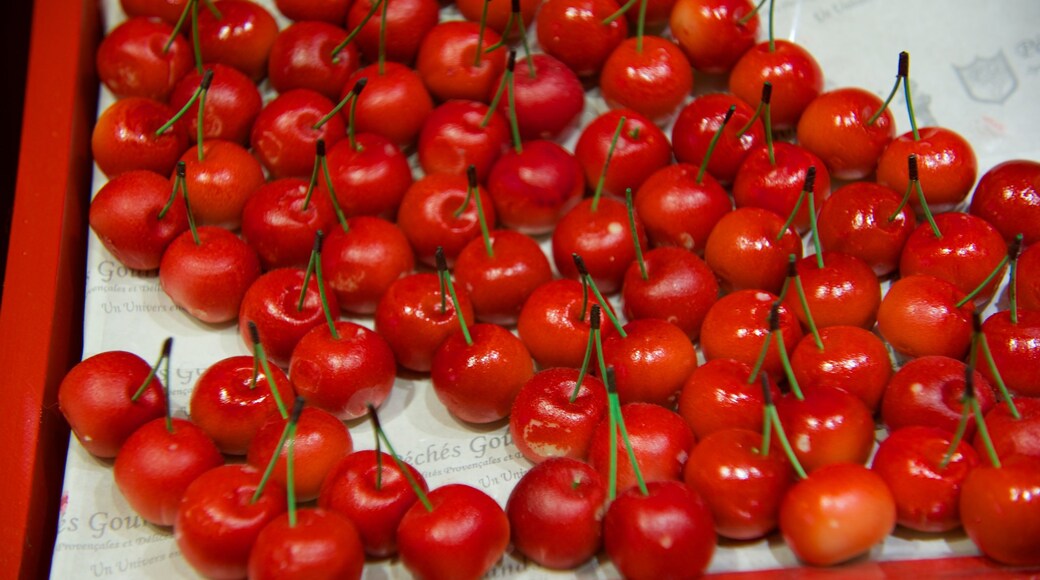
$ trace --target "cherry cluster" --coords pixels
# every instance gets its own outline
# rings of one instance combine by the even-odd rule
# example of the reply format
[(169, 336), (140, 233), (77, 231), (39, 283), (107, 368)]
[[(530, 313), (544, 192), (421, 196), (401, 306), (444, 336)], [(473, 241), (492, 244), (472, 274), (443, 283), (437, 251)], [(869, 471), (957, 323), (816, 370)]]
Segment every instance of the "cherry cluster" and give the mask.
[[(97, 57), (98, 76), (117, 100), (99, 115), (92, 142), (96, 166), (108, 179), (91, 204), (90, 226), (108, 251), (130, 269), (156, 272), (163, 291), (190, 316), (210, 325), (235, 322), (251, 355), (218, 360), (196, 381), (186, 419), (173, 419), (157, 371), (170, 360), (169, 343), (154, 367), (129, 352), (105, 352), (75, 366), (60, 388), (60, 405), (82, 445), (97, 457), (114, 458), (115, 482), (142, 518), (172, 529), (186, 560), (206, 576), (360, 575), (365, 558), (398, 557), (419, 577), (477, 578), (494, 565), (509, 545), (541, 566), (566, 569), (583, 565), (603, 549), (626, 578), (698, 575), (708, 567), (718, 536), (747, 541), (778, 531), (803, 563), (830, 566), (866, 553), (899, 525), (929, 534), (964, 528), (983, 553), (1002, 563), (1040, 565), (1040, 494), (1013, 492), (1040, 486), (1040, 163), (1013, 159), (979, 174), (972, 146), (950, 128), (916, 127), (905, 52), (887, 101), (859, 87), (823, 91), (823, 72), (807, 49), (773, 37), (771, 1), (765, 41), (758, 6), (743, 0), (456, 0), (457, 21), (435, 0), (275, 0), (273, 7), (292, 23), (281, 30), (268, 7), (244, 0), (121, 0), (128, 18), (101, 41)], [(375, 412), (392, 393), (398, 370), (428, 375), (439, 400), (463, 425), (507, 422), (517, 447), (534, 466), (516, 486), (505, 509), (475, 488), (453, 483), (430, 491), (419, 472), (396, 457)], [(356, 452), (345, 422), (367, 416), (377, 423), (377, 450)], [(691, 96), (698, 73), (727, 76), (730, 92)], [(897, 136), (889, 103), (902, 88), (913, 130)], [(579, 127), (590, 89), (611, 109)], [(302, 559), (305, 545), (322, 558)]]

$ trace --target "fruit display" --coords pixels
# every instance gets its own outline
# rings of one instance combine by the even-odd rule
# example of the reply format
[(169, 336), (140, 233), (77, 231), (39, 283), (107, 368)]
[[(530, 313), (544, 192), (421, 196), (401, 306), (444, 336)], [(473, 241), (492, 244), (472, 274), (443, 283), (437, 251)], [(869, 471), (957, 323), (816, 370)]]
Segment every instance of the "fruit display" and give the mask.
[[(645, 0), (620, 4), (612, 0), (410, 0), (100, 0), (108, 33), (96, 58), (102, 89), (93, 141), (96, 167), (87, 254), (84, 356), (62, 385), (60, 408), (72, 427), (52, 575), (82, 576), (84, 552), (93, 576), (123, 578), (313, 577), (318, 569), (344, 577), (436, 578), (689, 577), (722, 572), (969, 557), (988, 566), (1040, 566), (1040, 495), (1013, 490), (1040, 485), (1040, 317), (1036, 305), (1040, 169), (1017, 145), (976, 139), (1009, 130), (992, 117), (960, 117), (938, 101), (957, 98), (992, 103), (997, 64), (943, 79), (947, 60), (985, 47), (938, 58), (917, 44), (909, 25), (876, 32), (885, 41), (858, 48), (850, 32), (889, 2), (813, 4), (790, 0)], [(1032, 6), (1016, 31), (1032, 36), (1040, 16)]]

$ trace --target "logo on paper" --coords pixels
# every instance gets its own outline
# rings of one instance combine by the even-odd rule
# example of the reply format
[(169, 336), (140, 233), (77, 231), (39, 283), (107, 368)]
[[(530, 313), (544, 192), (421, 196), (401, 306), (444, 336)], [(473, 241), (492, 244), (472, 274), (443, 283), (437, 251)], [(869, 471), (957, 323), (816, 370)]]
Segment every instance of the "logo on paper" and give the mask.
[(987, 103), (1003, 103), (1018, 88), (1018, 80), (1004, 53), (1001, 49), (993, 56), (988, 58), (978, 57), (973, 61), (965, 66), (953, 65), (963, 86), (970, 97), (974, 100)]

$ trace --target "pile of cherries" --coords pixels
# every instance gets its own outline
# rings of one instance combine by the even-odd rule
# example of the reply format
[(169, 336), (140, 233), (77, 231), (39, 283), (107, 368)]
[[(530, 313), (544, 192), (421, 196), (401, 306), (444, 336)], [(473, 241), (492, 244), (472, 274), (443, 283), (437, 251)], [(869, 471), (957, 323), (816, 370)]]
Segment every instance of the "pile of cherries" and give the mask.
[[(99, 115), (92, 142), (96, 166), (108, 179), (90, 206), (90, 226), (109, 252), (130, 269), (154, 272), (172, 302), (205, 324), (236, 323), (251, 355), (219, 359), (196, 381), (186, 419), (173, 419), (159, 370), (169, 369), (170, 341), (155, 365), (122, 350), (95, 355), (71, 369), (59, 392), (60, 407), (86, 450), (114, 462), (115, 482), (143, 519), (172, 530), (186, 561), (208, 577), (358, 577), (366, 560), (396, 557), (418, 577), (479, 578), (511, 548), (544, 567), (570, 570), (604, 551), (625, 577), (698, 576), (708, 567), (719, 536), (744, 542), (779, 532), (802, 563), (831, 566), (864, 554), (900, 526), (927, 533), (964, 529), (985, 555), (1006, 565), (1040, 564), (1040, 162), (1011, 159), (979, 178), (972, 146), (949, 128), (915, 126), (907, 54), (901, 54), (894, 94), (902, 87), (913, 130), (897, 136), (889, 102), (857, 87), (823, 91), (823, 71), (803, 47), (777, 38), (750, 0), (456, 0), (462, 20), (443, 21), (437, 0), (276, 0), (272, 9), (244, 0), (121, 0), (128, 18), (102, 40), (97, 55), (98, 76), (117, 100)], [(454, 483), (430, 490), (419, 472), (398, 459), (376, 416), (401, 370), (428, 376), (438, 398), (461, 425), (505, 424), (531, 467), (503, 508), (476, 488)], [(346, 422), (366, 416), (376, 423), (377, 450), (356, 452)], [(693, 95), (694, 74), (728, 75), (729, 92)], [(580, 127), (589, 90), (597, 91), (611, 109)], [(280, 30), (271, 9), (292, 22)], [(528, 35), (544, 52), (529, 54)]]

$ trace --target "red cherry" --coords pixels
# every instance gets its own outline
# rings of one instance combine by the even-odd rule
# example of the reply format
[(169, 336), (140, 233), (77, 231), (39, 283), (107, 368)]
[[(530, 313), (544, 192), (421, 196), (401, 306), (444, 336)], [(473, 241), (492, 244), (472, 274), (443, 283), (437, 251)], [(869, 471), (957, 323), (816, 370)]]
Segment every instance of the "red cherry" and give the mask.
[[(707, 172), (724, 185), (732, 183), (744, 159), (750, 151), (766, 143), (762, 119), (756, 119), (749, 125), (756, 112), (751, 106), (730, 93), (710, 93), (698, 96), (682, 108), (674, 123), (671, 136), (675, 156), (678, 162), (701, 166), (709, 145), (722, 124), (729, 109), (735, 106), (732, 118), (723, 130), (708, 163)], [(740, 132), (747, 126), (747, 131)]]
[[(406, 512), (417, 500), (417, 496), (404, 473), (389, 454), (383, 453), (377, 458), (376, 451), (365, 450), (347, 454), (328, 472), (319, 492), (318, 504), (321, 508), (342, 514), (355, 524), (366, 554), (374, 558), (385, 558), (397, 553), (397, 527)], [(428, 487), (422, 475), (412, 466), (405, 464), (413, 479), (425, 493)]]
[[(977, 159), (971, 146), (962, 136), (951, 130), (939, 127), (924, 127), (919, 130), (920, 139), (916, 141), (913, 133), (904, 133), (893, 140), (879, 158), (876, 178), (878, 183), (890, 187), (898, 192), (906, 191), (909, 181), (908, 157), (913, 153), (917, 158), (920, 184), (925, 197), (933, 212), (949, 211), (965, 200), (975, 183), (977, 175)], [(914, 207), (918, 206), (917, 196), (911, 195), (910, 202)]]
[[(257, 86), (243, 73), (232, 67), (214, 63), (206, 66), (206, 71), (213, 71), (204, 106), (203, 133), (204, 139), (222, 139), (244, 145), (248, 144), (253, 125), (264, 106)], [(193, 68), (177, 83), (169, 97), (169, 104), (176, 110), (182, 109), (199, 89), (203, 75)], [(197, 143), (198, 112), (199, 106), (197, 102), (189, 108), (183, 118), (190, 140)]]
[[(477, 23), (466, 21), (443, 21), (434, 26), (424, 37), (418, 51), (415, 67), (432, 97), (440, 102), (455, 99), (486, 102), (497, 86), (496, 82), (506, 67), (506, 51), (497, 49), (487, 53), (488, 48), (497, 44), (502, 39), (494, 30), (486, 29), (482, 31)], [(477, 59), (478, 41), (481, 53)]]
[(635, 210), (646, 228), (648, 240), (654, 247), (675, 246), (703, 255), (709, 235), (724, 215), (732, 211), (732, 201), (728, 194), (710, 174), (705, 174), (701, 183), (697, 183), (698, 167), (685, 163), (676, 163), (662, 168), (649, 176), (637, 192), (634, 199)]
[(262, 367), (257, 369), (254, 383), (254, 367), (257, 363), (252, 356), (233, 356), (219, 360), (208, 367), (195, 382), (189, 402), (190, 414), (194, 423), (210, 437), (221, 452), (230, 455), (245, 455), (251, 442), (259, 429), (279, 409), (274, 397), (273, 389), (277, 389), (281, 401), (287, 406), (295, 397), (293, 386), (280, 367), (271, 367), (271, 378)]
[(594, 296), (585, 294), (582, 283), (571, 279), (557, 279), (542, 284), (533, 291), (524, 303), (517, 321), (517, 333), (541, 368), (565, 367), (579, 368), (584, 358), (590, 330), (589, 307)]
[[(820, 329), (839, 325), (856, 326), (866, 329), (873, 329), (881, 299), (881, 286), (873, 270), (862, 260), (854, 256), (833, 252), (824, 252), (821, 256), (824, 266), (820, 267), (816, 256), (809, 256), (797, 261), (795, 266), (806, 296), (806, 302), (816, 325)], [(795, 288), (790, 288), (784, 302), (807, 328), (808, 318)]]
[(295, 577), (316, 577), (322, 575), (339, 578), (361, 578), (365, 562), (365, 556), (357, 530), (351, 521), (337, 513), (319, 508), (307, 508), (295, 511), (295, 519), (291, 520), (288, 513), (282, 514), (267, 524), (257, 537), (248, 562), (249, 577), (257, 579)]
[(916, 218), (911, 208), (905, 206), (900, 210), (902, 195), (887, 187), (867, 182), (853, 182), (838, 188), (823, 203), (819, 213), (817, 226), (822, 247), (827, 250), (855, 256), (867, 263), (879, 277), (887, 276), (897, 269), (904, 245), (916, 226)]
[[(507, 24), (510, 20), (513, 6), (512, 0), (456, 0), (455, 5), (466, 20), (477, 22), (482, 21), (484, 12), (486, 10), (486, 26), (500, 34), (505, 34)], [(538, 0), (520, 0), (520, 18), (527, 30), (530, 26), (541, 4)], [(509, 37), (512, 41), (519, 38), (519, 22), (512, 22)]]
[(388, 287), (397, 279), (413, 271), (415, 264), (414, 255), (406, 237), (396, 225), (380, 218), (368, 216), (358, 216), (347, 220), (347, 231), (340, 227), (333, 228), (325, 240), (321, 260), (328, 286), (335, 292), (340, 308), (345, 312), (371, 314)]
[(600, 550), (602, 541), (602, 521), (606, 499), (606, 485), (601, 476), (586, 463), (567, 457), (555, 457), (536, 465), (521, 478), (511, 492), (506, 507), (506, 512), (509, 519), (511, 540), (514, 548), (539, 565), (547, 568), (563, 570), (573, 569), (588, 561)]
[[(398, 147), (405, 148), (414, 144), (426, 119), (433, 109), (433, 101), (418, 73), (405, 65), (393, 62), (387, 62), (382, 66), (375, 64), (360, 69), (353, 74), (344, 88), (344, 95), (362, 78), (368, 79), (365, 88), (357, 98), (354, 130), (359, 133), (365, 132), (381, 135)], [(348, 115), (346, 107), (343, 116)]]
[(674, 324), (688, 336), (691, 341), (697, 341), (705, 315), (718, 298), (719, 287), (714, 274), (704, 261), (691, 252), (680, 248), (664, 247), (651, 250), (643, 256), (647, 279), (642, 277), (639, 265), (634, 262), (629, 266), (622, 290), (622, 298), (626, 315), (629, 320), (645, 318), (658, 318)]
[[(479, 182), (485, 182), (495, 161), (509, 147), (509, 129), (506, 119), (496, 111), (489, 114), (487, 105), (473, 101), (448, 101), (432, 111), (423, 125), (418, 140), (418, 155), (420, 164), (426, 174), (443, 173), (454, 175), (464, 175), (470, 165), (475, 166)], [(488, 122), (484, 125), (485, 117)]]
[(910, 357), (917, 357), (929, 355), (943, 355), (954, 358), (962, 358), (968, 351), (971, 339), (971, 314), (974, 308), (970, 302), (956, 306), (966, 296), (952, 284), (929, 275), (921, 274), (902, 278), (893, 284), (883, 298), (878, 310), (878, 329), (882, 337), (900, 354)]
[[(403, 197), (413, 182), (413, 177), (407, 158), (398, 147), (386, 138), (373, 133), (361, 133), (356, 135), (356, 147), (347, 139), (342, 140), (328, 151), (327, 161), (334, 191), (339, 204), (346, 216), (378, 216), (390, 219), (395, 215)], [(328, 186), (323, 180), (319, 180), (319, 189), (323, 195), (329, 195)]]
[(224, 459), (217, 447), (202, 429), (189, 420), (158, 418), (143, 425), (126, 440), (116, 457), (113, 474), (116, 485), (135, 513), (150, 523), (160, 526), (170, 526), (174, 523), (181, 500), (187, 487), (201, 474), (224, 463)]
[(1019, 308), (1029, 310), (1040, 310), (1040, 244), (1034, 244), (1025, 248), (1019, 256), (1017, 272), (1017, 299)]
[(274, 4), (282, 15), (291, 20), (298, 21), (316, 20), (338, 25), (344, 22), (350, 4), (349, 0), (274, 0)]
[[(752, 370), (751, 364), (731, 359), (719, 358), (710, 360), (693, 370), (684, 385), (678, 400), (678, 411), (690, 427), (699, 441), (712, 433), (725, 429), (742, 429), (761, 433), (763, 425), (764, 400), (761, 387), (757, 381), (748, 381)], [(775, 399), (781, 394), (775, 385), (770, 385)]]
[(216, 0), (213, 5), (221, 15), (219, 19), (209, 10), (198, 10), (198, 35), (203, 61), (223, 64), (236, 68), (258, 83), (267, 75), (268, 56), (278, 33), (278, 25), (275, 19), (263, 5), (246, 0)]
[(1023, 243), (1029, 246), (1040, 240), (1040, 176), (1040, 163), (1029, 160), (1012, 160), (998, 164), (985, 173), (980, 179), (972, 196), (970, 208), (971, 214), (981, 217), (994, 226), (1009, 244), (1020, 233), (1024, 236)]
[(867, 463), (875, 443), (875, 425), (872, 412), (861, 399), (843, 390), (839, 386), (807, 392), (801, 401), (791, 393), (776, 400), (776, 409), (798, 461), (808, 473), (831, 464), (848, 463), (861, 465)]
[[(552, 139), (561, 135), (580, 115), (584, 108), (585, 95), (581, 82), (572, 70), (563, 63), (547, 54), (539, 53), (517, 62), (513, 73), (512, 98), (515, 108), (516, 119), (521, 138), (525, 140)], [(510, 118), (510, 98), (500, 98), (497, 111), (505, 118)], [(490, 87), (489, 99), (493, 97), (502, 81), (500, 79)]]
[[(756, 207), (770, 210), (781, 216), (787, 217), (793, 212), (806, 183), (808, 170), (815, 166), (814, 197), (817, 208), (830, 194), (830, 177), (822, 161), (816, 156), (803, 147), (783, 142), (773, 143), (773, 157), (775, 163), (771, 160), (768, 147), (763, 146), (751, 151), (743, 161), (733, 183), (732, 192), (736, 207)], [(809, 202), (804, 197), (792, 225), (799, 233), (808, 230), (810, 225)]]
[(857, 326), (831, 326), (820, 329), (819, 333), (823, 348), (818, 348), (812, 335), (804, 336), (791, 354), (791, 366), (801, 389), (805, 393), (831, 388), (840, 388), (860, 398), (872, 413), (877, 411), (882, 397), (893, 373), (893, 367), (885, 343), (873, 332)]
[[(1032, 397), (1040, 396), (1040, 312), (1033, 310), (1018, 311), (1017, 322), (1012, 322), (1010, 311), (999, 311), (988, 317), (982, 327), (986, 342), (1003, 380), (1008, 388), (1014, 393)], [(993, 375), (988, 366), (980, 364), (978, 369), (993, 383)]]
[(399, 0), (394, 3), (381, 3), (368, 21), (361, 25), (367, 15), (371, 12), (376, 0), (359, 0), (351, 3), (346, 22), (346, 29), (353, 30), (360, 26), (360, 31), (354, 40), (368, 62), (375, 62), (379, 57), (397, 63), (410, 64), (414, 61), (425, 36), (437, 25), (439, 16), (439, 6), (436, 0)]
[(110, 179), (122, 173), (137, 169), (145, 169), (168, 176), (173, 170), (182, 153), (188, 148), (188, 134), (183, 119), (175, 123), (161, 134), (156, 134), (177, 112), (161, 102), (141, 97), (128, 97), (116, 101), (100, 114), (94, 127), (91, 139), (91, 150), (95, 164)]
[[(577, 278), (578, 272), (573, 257), (575, 253), (582, 258), (590, 275), (600, 291), (605, 294), (615, 293), (621, 289), (628, 265), (635, 259), (635, 248), (629, 223), (628, 212), (625, 203), (612, 198), (586, 198), (563, 216), (552, 234), (552, 256), (557, 269), (564, 278)], [(646, 235), (640, 220), (636, 218), (636, 230), (641, 247), (646, 247)]]
[(800, 259), (802, 252), (802, 241), (791, 227), (784, 229), (784, 218), (769, 210), (751, 207), (737, 209), (724, 215), (712, 230), (705, 245), (705, 260), (719, 278), (723, 288), (732, 290), (759, 289), (775, 293), (779, 292), (786, 277), (788, 259), (791, 254)]
[(693, 70), (681, 49), (673, 42), (657, 36), (646, 35), (639, 38), (628, 38), (615, 48), (604, 64), (600, 76), (600, 90), (609, 107), (632, 109), (657, 122), (672, 115), (692, 91), (694, 84)]
[[(695, 441), (692, 431), (678, 414), (657, 404), (637, 402), (621, 405), (621, 412), (632, 448), (643, 479), (646, 483), (662, 481), (681, 481), (684, 467), (690, 450), (694, 447)], [(611, 427), (609, 418), (604, 417), (593, 432), (588, 460), (591, 466), (598, 471), (605, 481), (609, 481), (610, 453), (609, 433)], [(634, 470), (627, 459), (625, 443), (620, 436), (617, 441), (617, 490), (633, 489), (639, 492)]]
[(195, 149), (187, 150), (180, 159), (185, 163), (185, 188), (190, 194), (190, 206), (197, 223), (218, 226), (233, 230), (239, 228), (243, 209), (247, 201), (265, 182), (263, 170), (260, 163), (242, 145), (229, 141), (212, 139), (203, 141), (202, 160)]
[(695, 348), (684, 331), (667, 320), (648, 318), (629, 321), (624, 327), (625, 337), (612, 331), (603, 339), (603, 357), (607, 366), (615, 368), (618, 394), (622, 403), (635, 402), (648, 402), (672, 408), (683, 385), (697, 364)]
[[(917, 274), (928, 274), (952, 283), (964, 294), (970, 293), (983, 282), (1000, 264), (1007, 254), (1007, 246), (999, 232), (985, 220), (970, 214), (955, 212), (950, 212), (933, 216), (942, 236), (937, 238), (929, 224), (920, 224), (908, 238), (900, 259), (900, 275), (905, 277)], [(994, 295), (1004, 272), (1002, 268), (1000, 273), (980, 292), (976, 300), (983, 302)]]
[(459, 254), (455, 263), (455, 273), (458, 284), (470, 295), (478, 320), (501, 324), (514, 324), (525, 301), (535, 289), (552, 279), (552, 271), (544, 252), (534, 239), (513, 230), (499, 229), (490, 233), (490, 244), (493, 255), (489, 255), (483, 239), (477, 238), (470, 241)]
[(677, 0), (670, 14), (669, 29), (695, 69), (712, 74), (728, 73), (745, 52), (756, 43), (760, 20), (757, 14), (742, 22), (755, 8), (750, 0)]
[(109, 32), (101, 41), (97, 48), (96, 65), (99, 80), (118, 98), (133, 96), (165, 101), (177, 82), (192, 68), (191, 49), (186, 39), (178, 34), (167, 47), (174, 30), (169, 24), (142, 17), (133, 17), (124, 21)]
[(581, 199), (585, 189), (585, 182), (581, 166), (571, 153), (553, 141), (537, 140), (525, 142), (521, 151), (510, 150), (503, 153), (493, 165), (487, 180), (487, 187), (494, 204), (497, 218), (505, 227), (532, 235), (549, 233), (561, 218)]
[[(397, 224), (411, 245), (418, 261), (430, 266), (435, 266), (435, 255), (437, 248), (441, 248), (449, 266), (453, 265), (458, 255), (469, 242), (481, 235), (476, 200), (467, 198), (468, 187), (467, 178), (461, 175), (428, 174), (411, 185), (405, 194), (398, 209)], [(494, 224), (496, 220), (495, 210), (490, 196), (484, 188), (478, 186), (477, 192), (481, 197), (481, 208), (488, 224)]]
[(57, 397), (59, 408), (80, 444), (92, 455), (102, 458), (114, 458), (123, 444), (141, 425), (167, 414), (162, 383), (153, 376), (137, 401), (132, 398), (150, 376), (151, 366), (137, 355), (126, 351), (107, 351), (91, 356), (76, 364), (64, 377), (58, 388)]
[[(755, 364), (766, 338), (770, 334), (768, 321), (771, 308), (777, 297), (769, 292), (750, 290), (740, 290), (722, 297), (710, 308), (702, 325), (701, 338), (701, 347), (706, 360), (722, 358), (733, 359), (751, 365)], [(782, 305), (778, 309), (778, 319), (786, 350), (789, 355), (803, 335), (796, 317), (789, 309)], [(783, 371), (776, 345), (773, 337), (761, 370), (773, 377), (782, 376)]]
[[(632, 110), (614, 109), (601, 114), (585, 126), (575, 146), (574, 153), (583, 170), (586, 183), (592, 187), (598, 187), (603, 168), (607, 165), (607, 171), (603, 179), (602, 194), (624, 198), (626, 189), (638, 190), (651, 175), (670, 164), (671, 152), (667, 136), (651, 120)], [(618, 137), (611, 154), (611, 145), (615, 132)], [(618, 133), (618, 125), (623, 116), (626, 120)]]
[(522, 454), (533, 463), (540, 463), (552, 458), (565, 457), (582, 460), (587, 457), (594, 430), (607, 414), (607, 401), (605, 388), (600, 380), (590, 375), (583, 376), (581, 387), (575, 392), (580, 371), (572, 368), (549, 368), (536, 373), (521, 388), (513, 402), (510, 414), (509, 428), (514, 442)]
[[(924, 356), (908, 362), (896, 372), (885, 391), (881, 407), (881, 420), (890, 431), (912, 425), (923, 425), (941, 428), (951, 433), (956, 431), (962, 415), (966, 365), (959, 360), (941, 356)], [(984, 414), (995, 404), (995, 397), (991, 386), (978, 371), (974, 371), (975, 396)], [(966, 424), (965, 435), (969, 440), (975, 433), (975, 421), (970, 416)]]
[[(1040, 458), (1040, 411), (1040, 399), (1033, 397), (1018, 397), (1013, 400), (1020, 417), (1014, 417), (1005, 402), (998, 402), (985, 416), (985, 422), (994, 448), (999, 458), (1005, 459), (1017, 454), (1033, 456)], [(985, 442), (977, 431), (974, 440), (974, 449), (980, 456), (985, 457), (987, 452)]]
[(1004, 461), (1001, 467), (980, 466), (969, 473), (962, 487), (960, 507), (963, 525), (968, 536), (984, 555), (1003, 564), (1027, 566), (1034, 566), (1040, 563), (1040, 545), (1037, 540), (1040, 535), (1040, 497), (1031, 491), (1040, 487), (1040, 459), (1022, 456), (1017, 456)]
[(856, 180), (865, 178), (873, 174), (883, 151), (895, 136), (895, 123), (891, 113), (886, 107), (872, 123), (868, 123), (884, 105), (883, 101), (874, 94), (859, 88), (841, 88), (822, 93), (810, 102), (800, 118), (797, 127), (797, 136), (799, 144), (822, 159), (833, 178), (844, 180)]
[(313, 90), (333, 101), (338, 100), (350, 76), (359, 68), (361, 58), (355, 43), (348, 44), (335, 55), (334, 51), (349, 35), (339, 26), (319, 21), (302, 21), (293, 23), (279, 32), (273, 43), (267, 64), (268, 78), (271, 85), (279, 94), (302, 88)]
[(619, 9), (619, 4), (613, 0), (548, 0), (540, 5), (536, 18), (536, 31), (539, 44), (544, 51), (559, 60), (581, 77), (591, 77), (597, 75), (611, 52), (627, 37), (628, 24), (626, 19), (617, 18), (606, 24), (605, 20)]
[(128, 17), (136, 17), (140, 16), (149, 17), (156, 17), (171, 25), (175, 24), (183, 12), (188, 0), (119, 0), (119, 4)]
[(336, 144), (346, 136), (346, 128), (342, 118), (336, 114), (316, 130), (315, 125), (330, 113), (336, 105), (331, 100), (313, 90), (301, 88), (287, 91), (268, 102), (258, 116), (251, 132), (250, 142), (254, 153), (273, 178), (295, 177), (308, 180), (313, 172), (317, 142), (322, 139), (331, 152)]
[(979, 463), (979, 455), (964, 441), (959, 442), (947, 465), (941, 464), (950, 447), (953, 437), (950, 432), (934, 427), (908, 426), (891, 432), (879, 445), (872, 462), (871, 469), (883, 478), (894, 495), (897, 509), (897, 523), (910, 529), (929, 533), (946, 532), (959, 528), (961, 524), (959, 504), (962, 486), (966, 477)]
[(770, 82), (773, 88), (770, 104), (773, 129), (785, 129), (795, 127), (804, 110), (823, 90), (823, 73), (818, 63), (806, 49), (799, 44), (779, 39), (759, 43), (745, 52), (730, 71), (729, 90), (748, 103), (759, 103), (763, 83)]
[(330, 199), (315, 190), (308, 198), (309, 186), (307, 181), (295, 178), (284, 178), (268, 182), (258, 188), (246, 202), (242, 210), (241, 229), (243, 237), (256, 251), (265, 270), (287, 267), (305, 268), (308, 264), (316, 233), (320, 230), (327, 231), (335, 227), (336, 215)]

